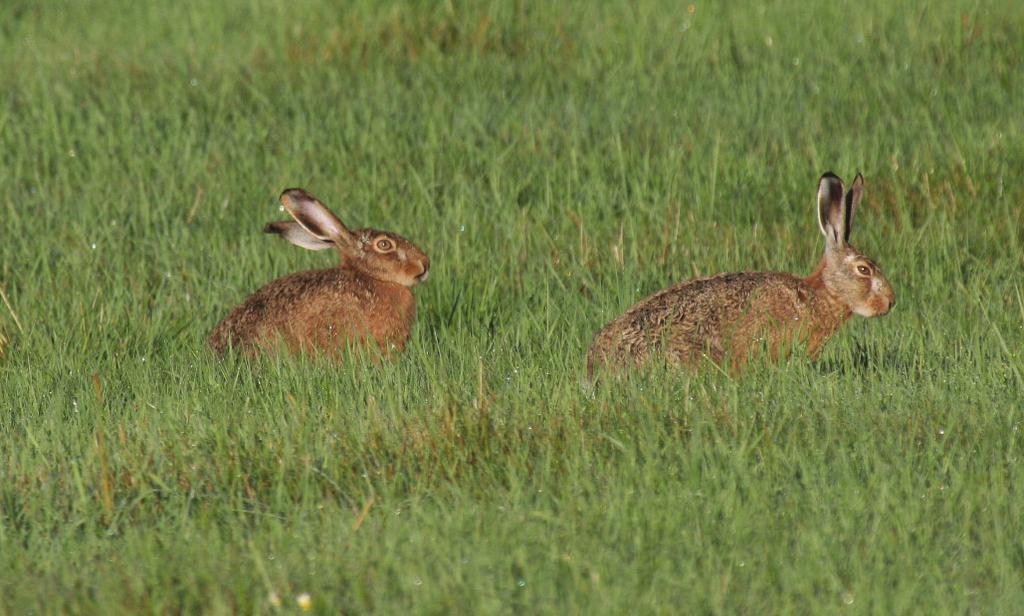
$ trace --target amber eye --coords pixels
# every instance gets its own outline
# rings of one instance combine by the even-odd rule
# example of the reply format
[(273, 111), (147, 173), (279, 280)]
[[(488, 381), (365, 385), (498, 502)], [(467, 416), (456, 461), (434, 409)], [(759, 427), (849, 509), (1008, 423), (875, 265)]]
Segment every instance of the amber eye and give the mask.
[(392, 241), (386, 238), (381, 238), (376, 241), (375, 245), (377, 250), (381, 252), (388, 252), (394, 249), (394, 245)]
[(870, 276), (871, 272), (870, 268), (864, 265), (858, 265), (857, 270), (861, 275), (866, 276)]

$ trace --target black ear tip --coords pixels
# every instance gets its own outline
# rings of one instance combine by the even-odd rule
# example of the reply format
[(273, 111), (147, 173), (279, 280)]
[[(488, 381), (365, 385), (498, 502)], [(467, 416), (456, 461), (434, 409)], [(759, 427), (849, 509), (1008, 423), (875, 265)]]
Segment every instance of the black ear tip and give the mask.
[(280, 196), (282, 200), (286, 198), (293, 199), (313, 199), (315, 198), (302, 188), (288, 188), (283, 191)]
[(274, 234), (281, 234), (285, 230), (281, 228), (280, 223), (273, 222), (271, 223), (267, 223), (263, 228), (263, 233)]

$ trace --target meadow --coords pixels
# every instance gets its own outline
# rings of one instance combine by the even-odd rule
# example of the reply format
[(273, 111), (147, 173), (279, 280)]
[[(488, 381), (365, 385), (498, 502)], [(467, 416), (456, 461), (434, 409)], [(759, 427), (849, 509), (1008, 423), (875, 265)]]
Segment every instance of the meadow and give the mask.
[[(0, 2), (0, 482), (0, 613), (295, 613), (302, 593), (316, 613), (1020, 613), (1024, 589), (1024, 191), (1024, 13), (1016, 0), (907, 3), (867, 0), (847, 9), (829, 2), (410, 2), (35, 2)], [(635, 301), (677, 280), (724, 271), (759, 269), (809, 273), (823, 249), (813, 212), (817, 177), (830, 168), (849, 181), (858, 169), (868, 180), (852, 241), (882, 265), (896, 292), (898, 306), (884, 319), (851, 319), (815, 362), (755, 363), (741, 374), (650, 368), (588, 391), (579, 385), (591, 336)], [(260, 232), (264, 222), (283, 218), (275, 197), (288, 186), (307, 187), (351, 225), (396, 230), (424, 248), (433, 260), (430, 280), (416, 288), (419, 319), (405, 355), (380, 365), (351, 358), (336, 364), (314, 356), (213, 357), (205, 335), (248, 292), (287, 272), (333, 265), (335, 256), (301, 250)]]

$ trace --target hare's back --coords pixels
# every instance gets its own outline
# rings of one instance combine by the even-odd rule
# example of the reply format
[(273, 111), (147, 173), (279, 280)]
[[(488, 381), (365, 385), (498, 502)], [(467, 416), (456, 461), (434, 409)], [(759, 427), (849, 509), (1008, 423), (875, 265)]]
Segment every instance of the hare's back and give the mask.
[(664, 347), (677, 361), (688, 362), (710, 351), (715, 357), (725, 348), (729, 331), (742, 322), (762, 315), (776, 317), (790, 313), (805, 294), (801, 280), (789, 274), (770, 272), (739, 272), (686, 281), (679, 283), (643, 299), (602, 329), (595, 338), (591, 353), (595, 360), (602, 357), (615, 363), (641, 363), (656, 349)]
[(672, 286), (639, 302), (624, 315), (641, 326), (648, 327), (671, 323), (676, 326), (698, 322), (714, 322), (731, 320), (730, 315), (745, 313), (755, 297), (762, 298), (773, 297), (780, 294), (789, 296), (796, 292), (803, 281), (789, 274), (772, 272), (739, 272), (686, 281)]
[(292, 321), (299, 317), (334, 309), (340, 306), (356, 307), (364, 300), (370, 296), (372, 292), (353, 271), (338, 268), (297, 272), (274, 280), (255, 291), (237, 308), (235, 312), (243, 312), (252, 319), (270, 323)]
[(291, 346), (309, 345), (323, 348), (343, 343), (346, 339), (379, 338), (391, 338), (403, 321), (395, 313), (403, 308), (404, 295), (391, 289), (377, 289), (383, 284), (342, 267), (298, 272), (270, 282), (253, 293), (227, 316), (211, 335), (209, 344), (220, 351), (228, 346), (251, 347), (281, 337)]

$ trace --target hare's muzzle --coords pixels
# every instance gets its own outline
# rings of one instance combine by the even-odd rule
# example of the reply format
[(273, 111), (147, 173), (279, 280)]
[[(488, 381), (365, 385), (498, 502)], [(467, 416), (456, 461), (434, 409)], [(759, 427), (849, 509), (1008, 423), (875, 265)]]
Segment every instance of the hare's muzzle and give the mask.
[(880, 286), (882, 287), (876, 295), (877, 302), (876, 316), (883, 316), (889, 313), (896, 304), (896, 300), (894, 292), (886, 280)]

